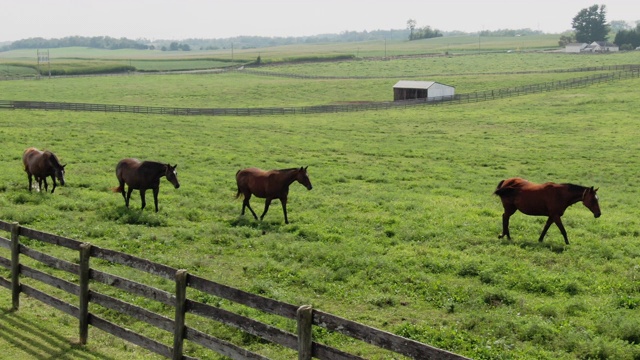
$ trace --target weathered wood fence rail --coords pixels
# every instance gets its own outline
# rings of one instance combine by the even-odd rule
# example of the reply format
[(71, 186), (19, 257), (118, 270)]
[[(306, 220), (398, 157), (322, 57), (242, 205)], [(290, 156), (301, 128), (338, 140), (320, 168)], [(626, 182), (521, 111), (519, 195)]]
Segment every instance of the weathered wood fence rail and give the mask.
[[(414, 359), (466, 359), (459, 355), (317, 310), (308, 305), (298, 306), (274, 300), (216, 283), (178, 269), (71, 239), (23, 227), (18, 224), (0, 221), (0, 229), (10, 233), (10, 239), (0, 237), (0, 248), (10, 249), (10, 259), (0, 256), (0, 267), (10, 270), (10, 279), (0, 278), (0, 285), (12, 291), (12, 309), (18, 310), (21, 293), (36, 299), (78, 319), (80, 344), (86, 344), (90, 325), (165, 357), (175, 359), (195, 359), (183, 354), (183, 343), (187, 340), (233, 359), (267, 359), (265, 357), (190, 327), (186, 322), (186, 314), (192, 314), (230, 326), (270, 342), (296, 351), (299, 359), (361, 359), (363, 358), (312, 340), (312, 326), (318, 326)], [(295, 320), (297, 325), (297, 335), (265, 323), (187, 298), (187, 287), (264, 312)], [(90, 302), (146, 323), (174, 335), (171, 346), (132, 331), (109, 321), (88, 310)], [(92, 268), (91, 263), (92, 257), (142, 271), (175, 282), (175, 293), (169, 292)], [(93, 283), (100, 283), (137, 296), (156, 301), (175, 309), (175, 315), (173, 319), (99, 292), (89, 286)], [(78, 263), (63, 260), (33, 249), (20, 242), (21, 237), (77, 251), (79, 255)], [(70, 304), (20, 281), (24, 277), (46, 284), (77, 297), (77, 304)], [(68, 281), (26, 265), (20, 262), (21, 254), (49, 267), (78, 276), (77, 283)]]
[(181, 108), (120, 105), (77, 103), (30, 101), (0, 100), (0, 109), (64, 110), (69, 111), (108, 112), (118, 112), (165, 115), (197, 115), (220, 116), (246, 116), (303, 114), (349, 112), (431, 105), (450, 105), (499, 99), (536, 93), (588, 86), (601, 83), (640, 77), (640, 66), (625, 66), (619, 71), (565, 80), (548, 82), (503, 89), (491, 90), (430, 99), (384, 102), (370, 102), (351, 104), (324, 105), (303, 107), (239, 108)]

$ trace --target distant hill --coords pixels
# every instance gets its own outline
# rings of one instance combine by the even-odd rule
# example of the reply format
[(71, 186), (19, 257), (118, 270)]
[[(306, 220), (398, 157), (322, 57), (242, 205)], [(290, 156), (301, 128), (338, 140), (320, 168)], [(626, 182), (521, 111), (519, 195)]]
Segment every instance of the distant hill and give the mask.
[[(92, 37), (75, 36), (58, 39), (47, 39), (39, 37), (20, 40), (8, 43), (0, 44), (0, 51), (5, 51), (23, 49), (38, 49), (70, 47), (84, 47), (113, 50), (122, 49), (137, 49), (200, 50), (213, 50), (234, 48), (238, 50), (303, 44), (339, 43), (387, 40), (409, 40), (410, 34), (410, 29), (392, 29), (388, 30), (362, 31), (347, 31), (337, 34), (322, 34), (310, 36), (271, 37), (257, 36), (241, 36), (229, 38), (194, 38), (179, 40), (157, 40), (139, 39), (133, 40), (125, 38), (118, 39), (106, 36)], [(483, 31), (480, 35), (484, 37), (499, 36), (515, 36), (541, 34), (542, 32), (529, 29), (505, 29), (493, 31)], [(470, 35), (467, 33), (458, 31), (442, 32), (443, 37), (451, 36)]]

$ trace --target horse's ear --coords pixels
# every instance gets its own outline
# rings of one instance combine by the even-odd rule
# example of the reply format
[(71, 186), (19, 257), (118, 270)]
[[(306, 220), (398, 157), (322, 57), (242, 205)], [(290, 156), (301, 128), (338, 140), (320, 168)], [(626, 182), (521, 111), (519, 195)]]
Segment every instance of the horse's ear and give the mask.
[(177, 165), (173, 166), (174, 169), (177, 168), (178, 165), (176, 164)]
[(308, 167), (307, 165), (305, 168), (304, 166), (304, 170), (307, 171)]
[(592, 186), (592, 188), (593, 192), (597, 192), (599, 189), (600, 188), (596, 188), (595, 191)]
[(65, 168), (67, 164), (63, 164), (65, 165), (61, 165), (62, 168)]

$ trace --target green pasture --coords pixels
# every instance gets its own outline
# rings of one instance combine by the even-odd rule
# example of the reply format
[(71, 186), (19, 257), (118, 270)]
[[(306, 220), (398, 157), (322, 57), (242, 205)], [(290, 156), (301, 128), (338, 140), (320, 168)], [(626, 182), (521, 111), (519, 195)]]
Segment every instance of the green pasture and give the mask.
[[(315, 308), (477, 359), (640, 359), (640, 228), (637, 171), (639, 167), (637, 78), (574, 89), (471, 104), (332, 114), (251, 117), (149, 116), (134, 114), (4, 110), (0, 112), (0, 219), (164, 263), (224, 284), (297, 305), (312, 304)], [(157, 75), (0, 82), (1, 100), (41, 100), (159, 106), (229, 107), (298, 106), (361, 100), (390, 100), (394, 80), (384, 76), (439, 73), (449, 74), (432, 80), (454, 84), (460, 93), (467, 89), (500, 88), (587, 75), (582, 73), (496, 74), (511, 71), (562, 69), (587, 66), (587, 58), (598, 64), (638, 64), (630, 54), (592, 57), (505, 53), (464, 57), (344, 63), (283, 67), (272, 71), (314, 74), (379, 74), (377, 79), (349, 80), (294, 79), (248, 75), (240, 72), (210, 75)], [(76, 346), (75, 321), (29, 298), (18, 312), (9, 312), (11, 292), (0, 288), (0, 325), (9, 335), (0, 336), (0, 346), (15, 357), (36, 358), (55, 352), (72, 359), (146, 358), (146, 352), (92, 329), (87, 347)], [(502, 209), (498, 198), (491, 194), (500, 180), (517, 175), (536, 182), (557, 181), (597, 187), (603, 216), (597, 219), (579, 203), (568, 209), (563, 218), (571, 244), (566, 246), (555, 225), (540, 244), (537, 239), (546, 219), (516, 214), (511, 219), (512, 242), (500, 238)], [(236, 199), (235, 172), (250, 165), (267, 169), (307, 166), (314, 188), (310, 192), (298, 184), (291, 185), (288, 207), (290, 224), (285, 226), (279, 202), (273, 203), (263, 223), (240, 215), (241, 200)], [(121, 196), (110, 190), (117, 185), (114, 166), (123, 156), (177, 163), (181, 188), (176, 190), (163, 180), (159, 198), (160, 212), (140, 211), (140, 197), (135, 191), (128, 210)], [(20, 158), (29, 145), (52, 150), (67, 164), (67, 185), (50, 194), (29, 191)], [(224, 327), (198, 321), (197, 327), (274, 359), (292, 359), (292, 353)], [(370, 359), (394, 359), (399, 357), (346, 338), (317, 330), (315, 339)], [(295, 325), (215, 298), (194, 294), (199, 299), (293, 331)], [(168, 336), (130, 319), (117, 319), (133, 330), (171, 342)], [(206, 359), (220, 358), (194, 345), (186, 345), (187, 354)], [(123, 276), (142, 276), (107, 264), (97, 264)], [(171, 311), (152, 303), (131, 299), (160, 312)], [(52, 248), (55, 255), (73, 261), (74, 255)], [(252, 206), (260, 214), (264, 201), (253, 197)], [(35, 341), (44, 334), (55, 334), (50, 342)], [(158, 288), (171, 287), (166, 281), (153, 280)], [(22, 343), (36, 344), (21, 351)]]
[[(94, 78), (43, 79), (39, 81), (5, 81), (0, 83), (1, 100), (24, 100), (174, 107), (217, 108), (293, 107), (373, 101), (393, 101), (393, 85), (399, 80), (431, 80), (454, 86), (459, 94), (501, 89), (590, 76), (603, 71), (583, 71), (575, 72), (571, 70), (638, 63), (640, 53), (631, 52), (599, 56), (575, 56), (564, 54), (486, 54), (462, 56), (407, 59), (388, 61), (348, 61), (295, 65), (266, 66), (259, 69), (273, 75), (294, 74), (311, 78), (298, 78), (252, 74), (246, 71), (238, 71), (203, 74), (185, 74), (166, 76), (135, 74)], [(337, 79), (312, 79), (321, 76), (333, 76)]]
[[(347, 57), (360, 58), (375, 58), (431, 54), (460, 54), (513, 51), (523, 52), (556, 49), (559, 35), (553, 34), (532, 36), (514, 37), (496, 37), (456, 36), (414, 41), (376, 41), (341, 43), (299, 44), (264, 48), (246, 49), (236, 49), (231, 45), (227, 48), (216, 50), (171, 51), (126, 49), (110, 50), (74, 47), (49, 49), (51, 72), (56, 75), (68, 75), (106, 73), (122, 73), (128, 70), (145, 71), (172, 71), (214, 69), (240, 65), (255, 62), (259, 56), (263, 64), (290, 62), (328, 60)], [(0, 52), (0, 66), (6, 64), (33, 69), (37, 68), (37, 49), (23, 49)], [(24, 76), (21, 71), (9, 76)], [(41, 73), (48, 74), (48, 65)]]

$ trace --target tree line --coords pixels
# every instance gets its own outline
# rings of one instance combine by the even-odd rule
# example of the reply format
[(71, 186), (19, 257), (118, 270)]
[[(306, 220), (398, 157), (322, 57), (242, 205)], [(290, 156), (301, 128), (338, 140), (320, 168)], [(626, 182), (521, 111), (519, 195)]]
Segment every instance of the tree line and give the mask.
[(615, 38), (614, 43), (618, 45), (621, 50), (632, 50), (636, 48), (640, 47), (640, 22), (635, 29), (625, 30), (621, 30), (617, 32)]
[(75, 47), (87, 47), (91, 48), (115, 50), (120, 49), (139, 49), (144, 50), (152, 47), (138, 41), (122, 38), (118, 39), (106, 36), (87, 37), (77, 36), (70, 36), (70, 37), (47, 39), (40, 37), (24, 39), (15, 41), (10, 44), (3, 47), (0, 50), (5, 51), (20, 49), (37, 49), (52, 48)]
[(409, 19), (407, 22), (407, 27), (410, 32), (409, 36), (409, 40), (415, 40), (433, 38), (438, 37), (442, 37), (443, 35), (441, 31), (437, 29), (432, 29), (429, 25), (421, 28), (417, 28), (417, 22), (413, 19)]

